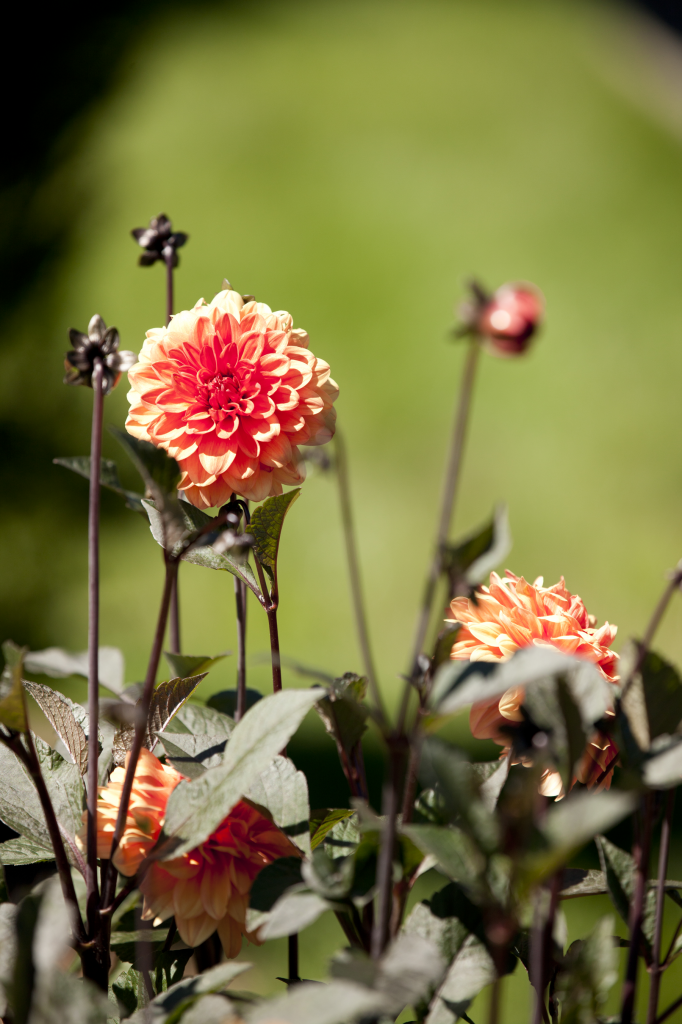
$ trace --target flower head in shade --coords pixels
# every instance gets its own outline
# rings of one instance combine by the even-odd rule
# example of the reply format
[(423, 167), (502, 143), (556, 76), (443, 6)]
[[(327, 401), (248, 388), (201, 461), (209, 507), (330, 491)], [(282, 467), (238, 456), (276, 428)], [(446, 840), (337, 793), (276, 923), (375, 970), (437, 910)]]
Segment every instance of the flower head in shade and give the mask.
[(490, 295), (476, 282), (471, 282), (472, 298), (461, 307), (460, 312), (463, 323), (462, 333), (474, 333), (480, 337), (485, 348), (493, 355), (508, 357), (523, 354), (528, 347), (541, 322), (544, 310), (544, 301), (541, 293), (534, 285), (526, 283), (506, 283)]
[(149, 330), (137, 364), (130, 372), (130, 409), (125, 428), (134, 436), (165, 449), (179, 464), (184, 473), (179, 484), (189, 501), (201, 508), (224, 505), (234, 492), (255, 502), (282, 492), (282, 486), (300, 484), (305, 476), (298, 445), (322, 445), (334, 434), (337, 387), (331, 378), (328, 364), (308, 351), (308, 334), (294, 327), (291, 316), (254, 300), (246, 302), (240, 294), (226, 287), (208, 305), (201, 300), (196, 306), (173, 317), (168, 327)]
[(106, 394), (115, 387), (122, 373), (128, 370), (138, 359), (133, 351), (118, 351), (119, 337), (116, 327), (107, 328), (101, 316), (96, 314), (90, 320), (87, 334), (72, 328), (69, 332), (72, 349), (66, 353), (65, 360), (66, 375), (63, 382), (70, 385), (83, 385), (92, 387), (92, 377), (95, 359), (99, 358), (103, 367), (103, 393)]
[(176, 250), (188, 241), (188, 235), (181, 232), (173, 232), (171, 222), (165, 214), (161, 214), (151, 219), (148, 228), (136, 228), (131, 231), (132, 235), (144, 251), (140, 256), (139, 261), (140, 266), (149, 266), (160, 260), (173, 267), (177, 266), (180, 261)]
[[(532, 584), (508, 571), (503, 579), (491, 572), (489, 587), (481, 586), (476, 593), (476, 601), (463, 597), (454, 598), (450, 606), (451, 620), (462, 624), (451, 652), (452, 660), (505, 661), (521, 648), (531, 646), (549, 646), (595, 663), (606, 680), (617, 683), (617, 654), (610, 650), (618, 628), (607, 623), (597, 629), (594, 617), (589, 616), (580, 597), (568, 592), (563, 578), (555, 585), (545, 589), (541, 576)], [(515, 687), (506, 691), (500, 698), (473, 704), (470, 714), (471, 732), (478, 738), (490, 738), (506, 747), (512, 723), (522, 722), (523, 687)], [(594, 784), (615, 753), (612, 741), (598, 733), (587, 747), (578, 777), (581, 781)], [(558, 795), (552, 789), (560, 786), (559, 774), (549, 772), (543, 782), (544, 795)]]
[[(260, 869), (279, 857), (298, 855), (298, 850), (274, 824), (248, 803), (240, 801), (211, 836), (197, 848), (173, 860), (151, 863), (145, 870), (139, 886), (144, 898), (143, 919), (163, 919), (174, 916), (180, 937), (190, 946), (197, 946), (217, 930), (227, 957), (234, 957), (240, 952), (243, 935), (247, 935), (245, 923), (251, 886)], [(115, 867), (126, 876), (134, 876), (160, 834), (169, 796), (183, 777), (170, 766), (163, 765), (153, 754), (143, 748), (136, 769), (124, 832), (113, 859)], [(126, 769), (119, 767), (114, 770), (107, 786), (100, 789), (97, 820), (98, 857), (109, 857)], [(79, 837), (85, 844), (85, 816)]]

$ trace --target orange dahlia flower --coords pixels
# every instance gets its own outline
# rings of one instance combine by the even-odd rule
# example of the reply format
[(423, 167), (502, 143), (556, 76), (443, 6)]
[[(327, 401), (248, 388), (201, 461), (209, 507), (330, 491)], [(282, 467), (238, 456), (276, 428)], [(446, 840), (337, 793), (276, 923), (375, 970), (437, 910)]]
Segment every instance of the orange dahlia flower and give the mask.
[(273, 312), (266, 304), (245, 300), (230, 288), (218, 293), (209, 305), (202, 299), (196, 306), (173, 317), (168, 327), (149, 330), (137, 363), (129, 372), (131, 406), (125, 427), (132, 435), (166, 449), (184, 471), (179, 485), (189, 501), (201, 508), (224, 505), (233, 492), (256, 502), (282, 492), (282, 485), (299, 485), (306, 475), (299, 454), (299, 445), (323, 445), (334, 435), (337, 386), (331, 378), (329, 365), (309, 352), (307, 332), (295, 328), (288, 312)]
[[(246, 930), (245, 923), (251, 885), (261, 868), (282, 856), (298, 855), (299, 851), (275, 825), (248, 803), (240, 801), (211, 836), (198, 847), (187, 854), (169, 861), (154, 862), (145, 870), (139, 886), (144, 898), (143, 919), (166, 919), (174, 915), (180, 937), (191, 947), (197, 946), (217, 930), (227, 958), (236, 957), (241, 949), (243, 935), (257, 942)], [(162, 828), (166, 806), (171, 793), (183, 777), (172, 767), (164, 765), (151, 753), (143, 747), (136, 769), (124, 832), (113, 859), (115, 867), (126, 876), (134, 876), (155, 843)], [(109, 858), (126, 769), (118, 767), (113, 772), (107, 786), (100, 788), (97, 821), (98, 857)], [(79, 836), (81, 843), (85, 843), (85, 816)]]
[[(542, 576), (530, 584), (507, 570), (504, 579), (491, 572), (489, 587), (481, 586), (476, 593), (476, 602), (464, 597), (455, 598), (450, 604), (451, 620), (462, 624), (451, 652), (452, 660), (504, 661), (521, 648), (533, 645), (555, 647), (565, 653), (588, 659), (596, 664), (604, 678), (613, 684), (619, 680), (616, 671), (618, 655), (610, 649), (618, 629), (608, 623), (597, 629), (595, 617), (589, 616), (581, 598), (568, 592), (563, 576), (559, 583), (545, 589)], [(524, 687), (515, 687), (506, 691), (500, 698), (473, 704), (470, 714), (470, 729), (476, 738), (489, 738), (506, 747), (509, 738), (500, 730), (523, 718), (520, 708), (524, 698)], [(610, 738), (598, 732), (592, 739), (586, 751), (578, 773), (578, 780), (593, 786), (617, 752)], [(558, 795), (562, 787), (558, 773), (547, 772), (541, 790), (548, 796)], [(610, 786), (612, 771), (602, 783)]]

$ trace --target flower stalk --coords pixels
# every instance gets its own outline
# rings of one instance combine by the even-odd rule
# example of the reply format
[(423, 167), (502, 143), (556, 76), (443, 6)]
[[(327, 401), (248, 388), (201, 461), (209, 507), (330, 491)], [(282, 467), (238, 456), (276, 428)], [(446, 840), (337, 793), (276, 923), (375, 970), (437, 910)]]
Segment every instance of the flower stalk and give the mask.
[(461, 384), (457, 410), (455, 418), (440, 515), (434, 551), (427, 579), (417, 625), (409, 671), (410, 676), (418, 675), (418, 659), (423, 649), (427, 634), (436, 590), (442, 567), (443, 547), (446, 543), (458, 493), (463, 453), (472, 395), (480, 351), (480, 343), (477, 333), (470, 337)]
[(637, 982), (637, 973), (642, 935), (642, 928), (653, 819), (653, 794), (649, 793), (644, 799), (643, 825), (636, 839), (633, 852), (636, 866), (635, 888), (630, 910), (628, 923), (630, 940), (625, 977), (622, 991), (621, 1014), (621, 1024), (632, 1024), (634, 1012)]
[(91, 937), (97, 935), (99, 928), (100, 896), (97, 872), (97, 817), (98, 779), (99, 665), (99, 531), (100, 509), (100, 477), (103, 413), (103, 366), (100, 358), (95, 358), (92, 375), (93, 404), (91, 442), (88, 532), (88, 699), (89, 728), (88, 743), (86, 873), (87, 909), (87, 928)]

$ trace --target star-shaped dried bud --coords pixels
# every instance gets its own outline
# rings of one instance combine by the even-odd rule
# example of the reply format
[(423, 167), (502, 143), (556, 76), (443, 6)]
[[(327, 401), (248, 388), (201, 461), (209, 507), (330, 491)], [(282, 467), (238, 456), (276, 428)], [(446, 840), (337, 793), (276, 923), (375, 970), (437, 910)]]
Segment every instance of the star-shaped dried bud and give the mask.
[(95, 360), (99, 358), (103, 367), (102, 391), (105, 395), (115, 387), (122, 373), (131, 368), (137, 361), (137, 355), (131, 351), (119, 351), (119, 336), (116, 327), (107, 328), (101, 316), (97, 314), (90, 319), (87, 335), (73, 328), (68, 332), (73, 349), (66, 353), (65, 360), (66, 373), (63, 382), (70, 385), (83, 385), (92, 387), (92, 377)]
[(544, 305), (542, 294), (534, 285), (527, 283), (508, 283), (501, 286), (494, 294), (490, 295), (474, 280), (469, 283), (472, 297), (461, 306), (459, 311), (462, 325), (455, 333), (459, 336), (470, 334), (478, 335), (487, 351), (496, 356), (511, 357), (523, 354), (527, 349), (542, 320)]
[(159, 216), (151, 219), (148, 228), (134, 228), (131, 233), (141, 247), (145, 250), (139, 258), (139, 265), (144, 266), (149, 266), (160, 260), (173, 267), (177, 267), (179, 260), (177, 249), (185, 244), (188, 239), (188, 235), (181, 232), (173, 232), (170, 219), (164, 214), (160, 214)]

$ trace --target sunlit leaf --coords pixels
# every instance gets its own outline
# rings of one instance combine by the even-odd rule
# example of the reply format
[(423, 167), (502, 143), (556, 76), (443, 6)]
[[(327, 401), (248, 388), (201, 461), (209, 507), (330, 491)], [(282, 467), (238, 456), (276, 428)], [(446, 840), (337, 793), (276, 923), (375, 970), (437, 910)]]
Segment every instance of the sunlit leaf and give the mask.
[(88, 737), (80, 722), (87, 721), (87, 712), (57, 691), (38, 683), (25, 681), (24, 685), (27, 691), (34, 699), (64, 744), (82, 774), (86, 772), (88, 759)]
[(484, 867), (484, 861), (480, 852), (469, 837), (460, 828), (444, 827), (429, 825), (403, 825), (403, 830), (424, 853), (432, 854), (436, 859), (441, 870), (453, 880), (475, 889)]
[(315, 849), (329, 834), (336, 824), (350, 817), (355, 812), (347, 809), (333, 809), (326, 812), (322, 819), (311, 820), (310, 826), (313, 830), (311, 836), (311, 849)]
[[(176, 678), (159, 684), (153, 692), (148, 713), (143, 745), (147, 749), (153, 752), (158, 740), (158, 734), (166, 728), (174, 716), (189, 698), (207, 673), (205, 673), (184, 679)], [(121, 728), (115, 738), (113, 746), (113, 760), (116, 765), (124, 765), (126, 753), (132, 748), (135, 731), (134, 721)], [(135, 703), (135, 711), (143, 713), (142, 697)]]
[(278, 755), (250, 786), (243, 796), (269, 811), (275, 824), (305, 853), (310, 853), (309, 808), (308, 787), (305, 775), (297, 769), (291, 760)]
[(483, 527), (478, 529), (466, 538), (454, 544), (445, 545), (443, 553), (443, 569), (451, 577), (452, 593), (465, 593), (482, 582), (488, 575), (506, 559), (512, 548), (512, 540), (506, 505), (501, 504), (496, 507), (492, 520)]
[(643, 780), (646, 786), (656, 789), (668, 789), (680, 785), (682, 781), (682, 741), (676, 738), (660, 752), (654, 754), (643, 764)]
[[(52, 647), (41, 651), (35, 651), (25, 654), (24, 665), (26, 671), (36, 674), (43, 674), (53, 678), (65, 678), (75, 674), (89, 679), (89, 656), (88, 651), (73, 653), (57, 647)], [(118, 648), (104, 646), (99, 648), (98, 653), (99, 683), (116, 694), (121, 694), (124, 686), (124, 661), (123, 654)]]
[(555, 983), (555, 993), (561, 1005), (561, 1024), (582, 1024), (586, 1021), (602, 1020), (603, 1008), (611, 988), (617, 980), (617, 952), (611, 937), (613, 933), (613, 918), (609, 916), (600, 919), (586, 939), (574, 942), (569, 948), (559, 969)]
[(252, 707), (235, 727), (222, 764), (208, 770), (198, 779), (180, 783), (172, 793), (167, 806), (161, 842), (164, 857), (178, 856), (193, 849), (207, 838), (224, 819), (235, 804), (268, 766), (275, 755), (285, 746), (308, 712), (324, 693), (321, 689), (281, 691), (264, 698)]
[(214, 656), (197, 656), (168, 652), (164, 652), (164, 656), (174, 676), (183, 679), (207, 673), (212, 667), (231, 654), (229, 650)]
[(486, 949), (475, 936), (470, 935), (457, 953), (448, 970), (447, 974), (432, 1003), (425, 1024), (452, 1024), (463, 1015), (479, 992), (495, 980), (495, 970), (492, 959)]
[[(600, 835), (595, 839), (599, 853), (607, 889), (615, 908), (627, 924), (629, 920), (630, 903), (634, 897), (636, 881), (636, 867), (634, 859), (630, 854), (611, 843), (605, 836)], [(654, 889), (649, 889), (645, 898), (642, 922), (642, 931), (645, 942), (649, 951), (655, 927), (655, 917), (656, 895)]]
[(182, 1012), (187, 1010), (203, 995), (225, 990), (232, 980), (252, 966), (249, 962), (228, 961), (192, 977), (184, 978), (150, 1001), (148, 1006), (140, 1009), (129, 1018), (130, 1024), (169, 1024), (181, 1019)]
[(327, 696), (318, 702), (316, 709), (322, 720), (328, 733), (333, 737), (348, 755), (361, 738), (366, 729), (366, 721), (369, 715), (369, 709), (363, 702), (367, 689), (367, 679), (352, 673), (347, 673), (329, 685)]
[(348, 1024), (361, 1018), (376, 1019), (385, 1007), (386, 1000), (381, 994), (361, 985), (349, 981), (335, 980), (327, 984), (304, 982), (290, 987), (285, 996), (263, 1002), (249, 1013), (249, 1024), (344, 1024)]
[(254, 510), (246, 530), (254, 536), (256, 554), (261, 564), (272, 579), (276, 579), (278, 553), (282, 530), (285, 517), (290, 508), (300, 495), (300, 487), (286, 493), (268, 498)]

